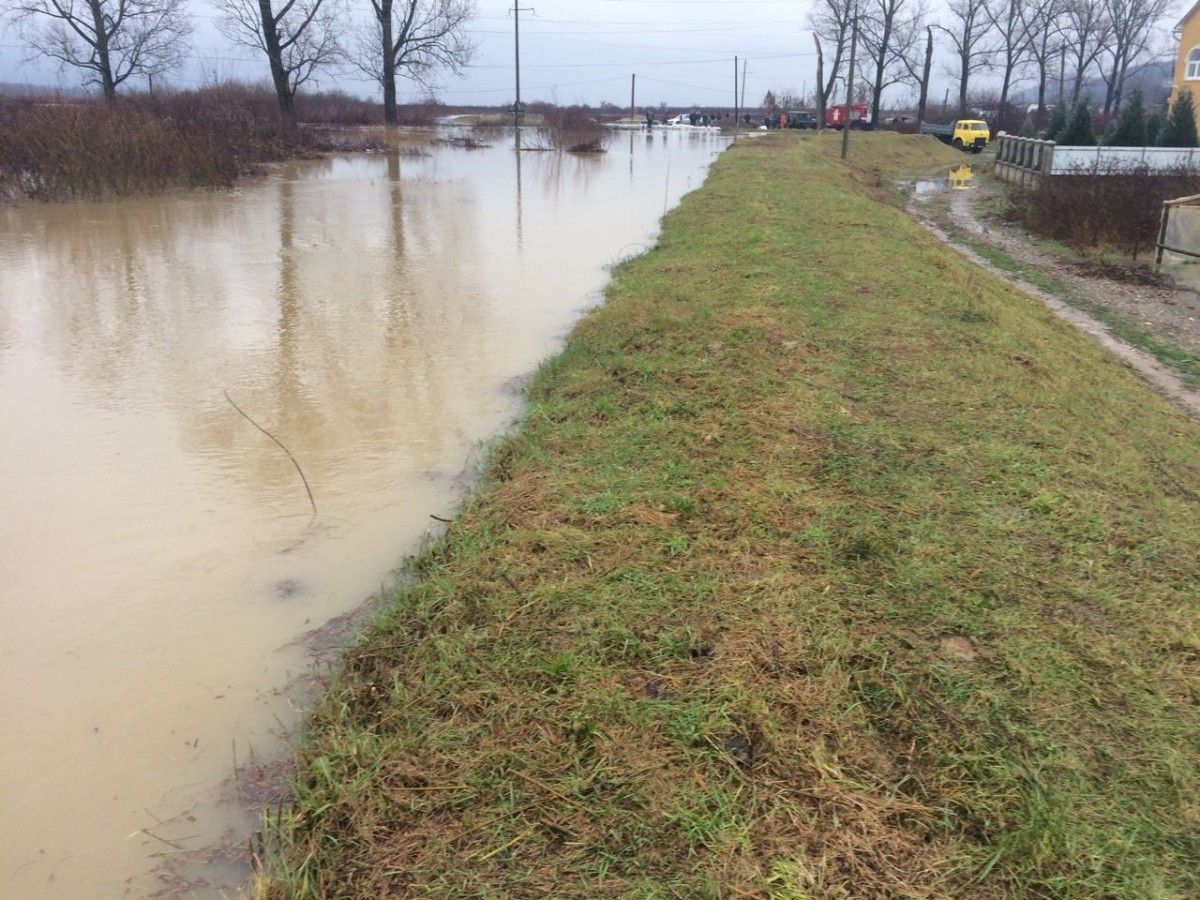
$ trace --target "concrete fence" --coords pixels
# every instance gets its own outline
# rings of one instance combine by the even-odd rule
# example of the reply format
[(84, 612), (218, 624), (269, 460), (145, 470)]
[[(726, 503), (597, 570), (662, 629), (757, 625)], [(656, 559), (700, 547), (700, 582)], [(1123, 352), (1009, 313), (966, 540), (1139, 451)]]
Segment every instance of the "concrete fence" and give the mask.
[(1024, 185), (1035, 184), (1041, 177), (1052, 175), (1056, 146), (1054, 142), (1016, 136), (1001, 133), (997, 136), (994, 174), (1003, 180)]
[(1052, 142), (1000, 133), (996, 142), (995, 175), (1001, 179), (1025, 185), (1034, 183), (1041, 178), (1085, 174), (1118, 174), (1131, 171), (1167, 173), (1186, 169), (1200, 172), (1200, 150), (1152, 147), (1110, 147), (1060, 146)]

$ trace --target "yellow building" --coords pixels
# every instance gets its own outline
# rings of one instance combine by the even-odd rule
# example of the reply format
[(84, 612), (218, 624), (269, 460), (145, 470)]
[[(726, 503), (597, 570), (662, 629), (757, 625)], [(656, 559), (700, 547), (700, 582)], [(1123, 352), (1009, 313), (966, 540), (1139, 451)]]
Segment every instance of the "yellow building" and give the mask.
[(1198, 126), (1200, 126), (1200, 0), (1197, 1), (1189, 10), (1176, 26), (1175, 33), (1179, 41), (1171, 99), (1172, 104), (1180, 91), (1186, 88), (1190, 90), (1197, 105)]

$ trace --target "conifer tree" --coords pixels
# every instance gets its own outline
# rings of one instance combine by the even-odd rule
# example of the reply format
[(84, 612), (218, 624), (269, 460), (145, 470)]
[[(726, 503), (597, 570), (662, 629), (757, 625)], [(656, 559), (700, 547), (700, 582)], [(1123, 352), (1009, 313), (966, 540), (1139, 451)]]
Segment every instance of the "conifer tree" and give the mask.
[(1148, 119), (1146, 124), (1147, 136), (1147, 144), (1150, 146), (1157, 146), (1160, 138), (1166, 126), (1166, 118), (1161, 112), (1155, 111)]
[(1177, 97), (1171, 109), (1164, 128), (1162, 128), (1158, 136), (1158, 146), (1181, 148), (1194, 148), (1200, 143), (1197, 132), (1194, 103), (1191, 92), (1185, 89)]
[(1066, 127), (1056, 142), (1060, 144), (1070, 146), (1094, 146), (1097, 142), (1093, 127), (1092, 113), (1088, 102), (1085, 98), (1075, 105)]
[(1060, 104), (1054, 108), (1044, 134), (1044, 139), (1053, 141), (1057, 140), (1064, 130), (1067, 124), (1067, 109)]
[(1147, 125), (1141, 90), (1135, 88), (1121, 109), (1119, 116), (1106, 136), (1105, 144), (1120, 147), (1143, 147), (1148, 144)]

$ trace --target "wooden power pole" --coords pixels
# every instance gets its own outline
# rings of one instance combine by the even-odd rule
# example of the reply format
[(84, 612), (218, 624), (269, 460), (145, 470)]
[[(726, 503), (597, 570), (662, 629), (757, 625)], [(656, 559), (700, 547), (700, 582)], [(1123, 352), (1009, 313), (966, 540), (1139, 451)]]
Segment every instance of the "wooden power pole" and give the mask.
[(512, 10), (514, 17), (515, 63), (515, 99), (513, 110), (515, 127), (519, 130), (523, 123), (524, 112), (521, 100), (520, 55), (520, 43), (519, 16), (521, 11), (533, 12), (532, 8), (521, 8), (518, 0)]
[(735, 131), (734, 140), (736, 141), (740, 131), (740, 111), (738, 91), (739, 81), (738, 83), (739, 73), (738, 68), (739, 60), (735, 54), (734, 63), (734, 95)]

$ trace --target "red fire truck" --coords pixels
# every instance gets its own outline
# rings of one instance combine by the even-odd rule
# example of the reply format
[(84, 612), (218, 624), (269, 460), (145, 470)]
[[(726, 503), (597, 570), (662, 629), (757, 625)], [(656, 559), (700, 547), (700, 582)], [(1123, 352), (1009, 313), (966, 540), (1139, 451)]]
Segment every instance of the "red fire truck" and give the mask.
[[(857, 103), (850, 105), (850, 112), (849, 121), (852, 128), (871, 128), (869, 105)], [(847, 120), (845, 104), (826, 108), (826, 126), (837, 129), (844, 127)]]

